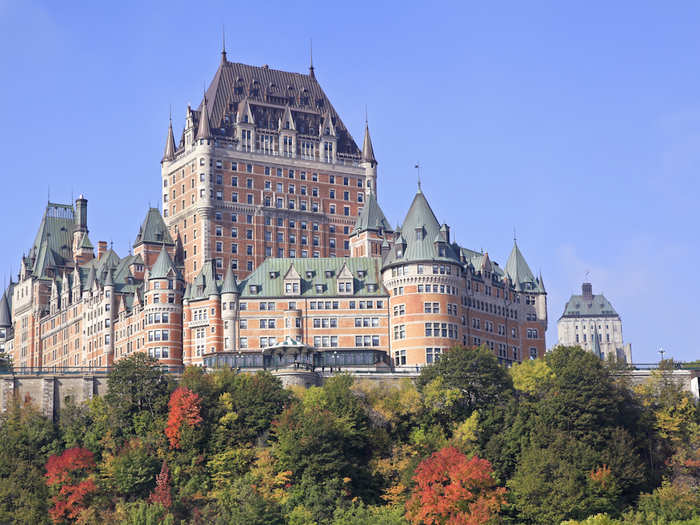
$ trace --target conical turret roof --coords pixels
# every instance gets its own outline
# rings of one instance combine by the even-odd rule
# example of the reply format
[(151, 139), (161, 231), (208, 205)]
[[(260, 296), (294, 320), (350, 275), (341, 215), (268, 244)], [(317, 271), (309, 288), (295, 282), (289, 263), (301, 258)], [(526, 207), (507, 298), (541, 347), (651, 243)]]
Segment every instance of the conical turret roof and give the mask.
[(11, 314), (7, 297), (7, 292), (4, 292), (0, 301), (0, 328), (7, 328), (11, 327)]
[(159, 255), (150, 271), (149, 279), (166, 279), (172, 270), (174, 276), (179, 276), (173, 262), (164, 245), (160, 251)]
[(175, 154), (175, 149), (176, 149), (175, 145), (174, 136), (172, 125), (172, 119), (170, 119), (166, 141), (163, 159), (164, 161), (168, 161), (173, 159)]
[(371, 163), (376, 164), (377, 162), (374, 154), (373, 147), (368, 126), (366, 122), (363, 144), (362, 151), (362, 161)]
[(234, 294), (238, 293), (238, 286), (235, 278), (233, 274), (231, 266), (229, 264), (222, 286), (221, 290), (221, 294), (230, 293), (234, 293)]
[(205, 95), (200, 116), (199, 124), (196, 139), (208, 139), (212, 137), (212, 134), (210, 129), (209, 116), (207, 108), (207, 100)]
[(366, 198), (366, 201), (359, 215), (353, 230), (354, 234), (360, 233), (364, 231), (391, 231), (391, 227), (389, 222), (386, 218), (380, 206), (374, 193), (369, 193)]

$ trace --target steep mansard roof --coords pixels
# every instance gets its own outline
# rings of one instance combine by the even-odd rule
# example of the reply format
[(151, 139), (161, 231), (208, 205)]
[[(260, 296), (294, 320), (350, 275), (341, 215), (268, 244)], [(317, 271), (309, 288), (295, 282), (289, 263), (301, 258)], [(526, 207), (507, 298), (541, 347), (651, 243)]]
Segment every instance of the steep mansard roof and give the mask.
[(377, 162), (374, 154), (373, 147), (369, 131), (368, 125), (366, 122), (362, 151), (362, 161), (376, 164)]
[[(268, 258), (249, 276), (242, 282), (241, 298), (285, 297), (284, 279), (291, 269), (298, 274), (300, 281), (300, 297), (338, 297), (337, 282), (339, 274), (346, 267), (353, 277), (353, 297), (379, 297), (388, 295), (382, 284), (380, 271), (381, 261), (375, 257), (351, 257), (349, 258)], [(370, 291), (369, 285), (376, 285), (374, 291)], [(252, 286), (258, 291), (253, 291)]]
[(360, 213), (353, 229), (353, 233), (360, 233), (366, 231), (391, 231), (391, 227), (382, 210), (378, 203), (377, 198), (373, 192), (366, 196), (366, 201)]
[(510, 277), (518, 291), (523, 291), (544, 292), (544, 286), (541, 280), (536, 278), (530, 269), (515, 240), (514, 245), (506, 265), (506, 274)]
[[(318, 136), (321, 122), (326, 111), (330, 111), (338, 141), (338, 152), (358, 156), (361, 152), (314, 76), (277, 70), (265, 66), (260, 67), (231, 62), (223, 60), (205, 94), (209, 128), (213, 136), (233, 136), (233, 124), (240, 104), (245, 100), (249, 107), (256, 126), (276, 131), (289, 106), (296, 129), (302, 135)], [(196, 130), (199, 126), (204, 105), (202, 101), (199, 108), (192, 111)]]
[(583, 295), (572, 295), (566, 304), (561, 318), (590, 317), (606, 317), (619, 318), (619, 315), (611, 304), (603, 294), (597, 294), (587, 298)]
[(419, 187), (400, 230), (399, 240), (394, 244), (385, 261), (385, 265), (396, 263), (402, 263), (414, 261), (440, 261), (461, 262), (454, 247), (447, 242), (445, 229), (441, 232), (441, 226), (422, 191)]
[(206, 299), (214, 295), (220, 295), (220, 284), (217, 279), (217, 274), (214, 260), (206, 260), (199, 273), (192, 282), (188, 299), (193, 300)]
[(148, 243), (174, 245), (174, 243), (160, 212), (157, 208), (150, 208), (147, 213), (146, 217), (140, 228), (134, 244), (135, 247), (143, 243)]
[(63, 266), (72, 260), (72, 235), (74, 224), (74, 211), (73, 206), (48, 202), (40, 226), (29, 254), (29, 258), (35, 259), (30, 269), (34, 277), (47, 277), (45, 272), (48, 267)]

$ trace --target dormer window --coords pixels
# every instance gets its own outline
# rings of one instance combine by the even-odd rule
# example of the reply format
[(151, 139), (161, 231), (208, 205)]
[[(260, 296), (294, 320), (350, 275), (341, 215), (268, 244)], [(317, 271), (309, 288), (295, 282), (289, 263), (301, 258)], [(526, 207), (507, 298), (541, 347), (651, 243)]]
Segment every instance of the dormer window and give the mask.
[(358, 277), (361, 278), (365, 278), (367, 272), (364, 270), (359, 270), (358, 273)]
[(367, 287), (369, 292), (376, 292), (377, 290), (377, 284), (373, 283), (370, 284), (369, 283)]
[(285, 295), (299, 295), (300, 291), (300, 282), (298, 281), (286, 281), (285, 284)]
[(312, 270), (307, 270), (306, 273), (306, 277), (308, 278), (312, 278), (314, 275), (314, 271)]
[(315, 285), (315, 289), (317, 293), (322, 293), (324, 289), (324, 285), (320, 283), (319, 283)]
[(325, 277), (328, 278), (332, 277), (333, 275), (333, 271), (331, 270), (326, 270), (325, 273)]
[(251, 293), (257, 293), (260, 291), (260, 287), (259, 285), (251, 284), (249, 288)]
[(269, 274), (270, 278), (273, 279), (277, 277), (278, 276), (278, 272), (274, 271), (270, 271)]
[(339, 294), (353, 294), (353, 284), (352, 280), (337, 280), (337, 290)]

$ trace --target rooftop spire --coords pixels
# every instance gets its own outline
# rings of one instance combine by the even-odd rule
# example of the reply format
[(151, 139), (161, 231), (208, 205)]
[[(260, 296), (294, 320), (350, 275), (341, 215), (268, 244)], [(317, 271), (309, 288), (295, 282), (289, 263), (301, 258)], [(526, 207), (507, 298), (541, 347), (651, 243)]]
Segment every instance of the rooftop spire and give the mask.
[(366, 119), (365, 126), (365, 130), (362, 151), (362, 161), (377, 164), (374, 153), (369, 131), (368, 123)]
[(309, 74), (312, 78), (316, 78), (315, 77), (313, 62), (313, 49), (312, 40), (310, 37), (310, 61)]
[(172, 117), (170, 114), (168, 132), (166, 140), (166, 144), (164, 152), (163, 161), (169, 161), (173, 159), (175, 154), (175, 146), (174, 135), (172, 127)]
[(222, 58), (221, 61), (223, 65), (227, 62), (227, 57), (225, 43), (225, 27), (222, 23), (222, 50), (221, 54)]
[(207, 108), (207, 103), (206, 94), (205, 92), (200, 119), (197, 134), (197, 139), (207, 139), (212, 137), (211, 133), (209, 120)]
[(415, 168), (416, 170), (417, 168), (417, 184), (418, 188), (417, 192), (420, 193), (422, 193), (421, 185), (420, 172), (421, 167), (419, 163), (416, 163)]

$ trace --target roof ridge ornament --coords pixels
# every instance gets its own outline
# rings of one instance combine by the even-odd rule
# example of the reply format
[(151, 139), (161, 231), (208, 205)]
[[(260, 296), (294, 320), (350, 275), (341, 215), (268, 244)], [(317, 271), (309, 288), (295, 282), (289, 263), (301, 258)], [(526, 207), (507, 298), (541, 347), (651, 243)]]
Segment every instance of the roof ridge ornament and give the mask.
[(315, 72), (313, 64), (313, 47), (312, 38), (310, 38), (310, 58), (309, 75), (310, 77), (315, 78)]

